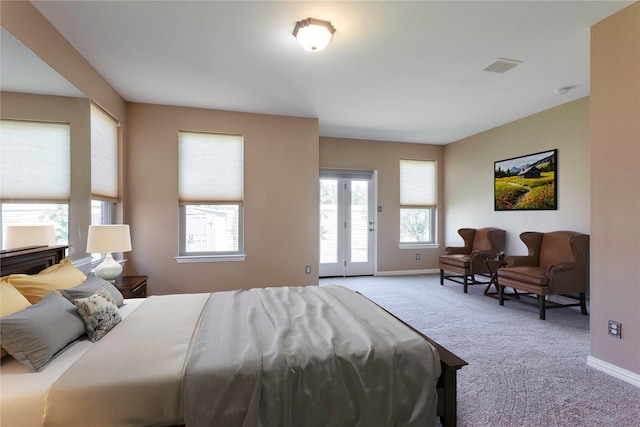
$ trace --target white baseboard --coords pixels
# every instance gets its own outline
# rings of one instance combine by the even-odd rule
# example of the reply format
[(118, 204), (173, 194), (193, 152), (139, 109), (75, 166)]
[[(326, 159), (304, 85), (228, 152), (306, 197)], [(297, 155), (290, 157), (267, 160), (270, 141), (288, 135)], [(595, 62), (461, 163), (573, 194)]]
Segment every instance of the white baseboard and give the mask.
[(631, 384), (637, 387), (640, 387), (640, 374), (635, 373), (616, 366), (598, 359), (592, 356), (588, 356), (587, 361), (587, 365), (593, 368), (608, 374)]
[(425, 269), (421, 270), (409, 270), (387, 271), (379, 271), (374, 274), (376, 276), (390, 276), (411, 275), (415, 275), (430, 274), (439, 273), (440, 269)]

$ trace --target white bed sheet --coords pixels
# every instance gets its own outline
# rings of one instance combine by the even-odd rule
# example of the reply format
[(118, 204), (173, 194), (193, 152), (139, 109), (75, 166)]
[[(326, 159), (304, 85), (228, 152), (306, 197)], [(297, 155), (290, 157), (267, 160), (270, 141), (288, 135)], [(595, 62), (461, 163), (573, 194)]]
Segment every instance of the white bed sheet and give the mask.
[[(94, 344), (85, 337), (70, 344), (47, 365), (42, 372), (31, 372), (26, 366), (9, 356), (3, 358), (0, 367), (0, 426), (17, 427), (41, 426), (44, 413), (44, 399), (49, 388), (61, 375)], [(120, 307), (120, 312), (124, 319), (147, 299), (141, 298), (126, 299), (124, 305)]]

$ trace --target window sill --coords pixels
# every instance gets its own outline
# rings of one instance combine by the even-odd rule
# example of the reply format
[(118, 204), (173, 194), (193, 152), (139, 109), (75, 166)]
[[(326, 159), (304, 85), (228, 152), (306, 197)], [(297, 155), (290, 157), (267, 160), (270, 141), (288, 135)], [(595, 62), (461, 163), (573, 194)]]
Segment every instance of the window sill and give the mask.
[(246, 258), (246, 254), (235, 254), (233, 255), (199, 255), (179, 256), (175, 257), (176, 263), (191, 263), (214, 262), (223, 262), (244, 261)]
[(437, 243), (403, 243), (399, 244), (399, 249), (432, 249), (430, 248), (436, 249), (440, 247), (441, 246)]

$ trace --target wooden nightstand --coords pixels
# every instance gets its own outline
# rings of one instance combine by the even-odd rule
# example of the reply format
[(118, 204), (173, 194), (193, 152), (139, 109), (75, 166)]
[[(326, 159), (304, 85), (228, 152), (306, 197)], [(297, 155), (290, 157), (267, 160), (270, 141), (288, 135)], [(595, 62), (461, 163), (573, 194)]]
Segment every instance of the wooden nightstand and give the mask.
[(116, 287), (122, 294), (124, 298), (143, 298), (147, 296), (147, 282), (148, 276), (121, 276), (116, 279), (114, 284)]

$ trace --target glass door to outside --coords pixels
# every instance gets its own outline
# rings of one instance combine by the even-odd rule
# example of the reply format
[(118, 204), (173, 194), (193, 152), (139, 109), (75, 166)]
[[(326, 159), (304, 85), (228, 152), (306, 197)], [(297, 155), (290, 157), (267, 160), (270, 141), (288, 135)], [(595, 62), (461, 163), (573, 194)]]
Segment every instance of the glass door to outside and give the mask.
[(321, 175), (320, 182), (320, 263), (319, 272), (321, 277), (338, 276), (373, 275), (374, 268), (373, 257), (373, 237), (374, 228), (372, 174), (349, 177), (339, 176)]

